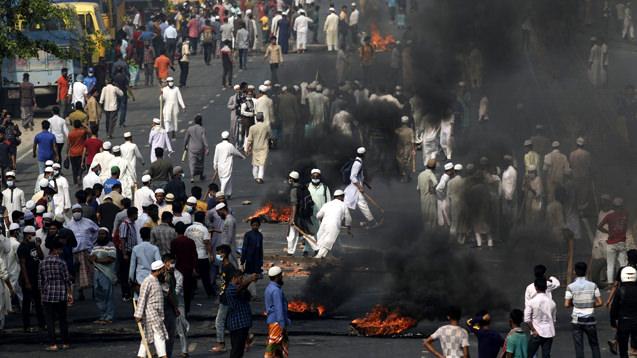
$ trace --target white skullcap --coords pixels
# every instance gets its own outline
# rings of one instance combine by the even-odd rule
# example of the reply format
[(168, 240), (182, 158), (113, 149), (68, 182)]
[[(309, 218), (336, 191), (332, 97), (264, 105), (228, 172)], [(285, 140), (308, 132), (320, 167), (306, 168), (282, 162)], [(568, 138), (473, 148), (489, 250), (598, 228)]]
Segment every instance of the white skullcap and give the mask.
[(45, 166), (49, 167), (53, 165), (55, 163), (51, 160), (47, 160), (45, 163)]
[(536, 171), (537, 169), (538, 168), (534, 165), (529, 165), (528, 167), (528, 171)]
[(53, 173), (53, 171), (54, 171), (52, 167), (48, 166), (50, 167), (46, 167), (44, 170), (45, 173)]
[(578, 137), (576, 140), (576, 144), (581, 146), (585, 144), (585, 139), (582, 137)]
[(124, 138), (128, 138), (132, 137), (132, 133), (130, 132), (125, 132), (123, 136)]
[(356, 7), (356, 3), (352, 2), (354, 3), (351, 3), (351, 7)]
[(40, 188), (45, 188), (49, 186), (49, 180), (44, 178), (42, 180), (41, 178), (38, 184)]
[(72, 207), (72, 211), (78, 210), (82, 210), (82, 206), (79, 204), (74, 204)]
[(215, 198), (220, 198), (225, 196), (225, 193), (223, 191), (219, 191), (215, 193)]
[(112, 146), (112, 145), (110, 141), (107, 141), (103, 143), (102, 148), (105, 150), (110, 150)]
[(240, 85), (234, 85), (233, 88), (235, 90), (239, 90), (240, 89)]
[(331, 7), (329, 9), (330, 12), (335, 12), (335, 8)]
[(312, 176), (314, 174), (319, 174), (319, 175), (321, 174), (321, 170), (316, 168), (312, 169), (311, 172)]
[(197, 199), (193, 196), (192, 196), (188, 198), (186, 202), (188, 204), (195, 204), (197, 203)]
[(318, 92), (322, 92), (323, 88), (322, 85), (318, 84), (317, 86), (316, 84), (316, 91)]
[(158, 189), (155, 189), (154, 193), (156, 194), (160, 194), (159, 193), (163, 194), (165, 193), (164, 189), (160, 188), (156, 188)]
[(554, 148), (558, 148), (560, 145), (559, 141), (553, 141), (552, 143), (552, 147)]
[(120, 150), (120, 146), (115, 146), (112, 148), (112, 152), (114, 153), (118, 153), (122, 150)]
[(157, 118), (153, 118), (153, 123), (156, 124), (161, 124), (161, 119)]
[(408, 123), (409, 121), (409, 117), (407, 116), (402, 116), (401, 118), (401, 122), (404, 123)]
[(42, 215), (43, 219), (48, 220), (53, 220), (54, 216), (53, 213), (47, 212)]
[(524, 141), (524, 146), (531, 146), (532, 144), (532, 140), (528, 139)]
[(279, 275), (282, 274), (282, 269), (278, 266), (272, 266), (268, 271), (268, 276), (270, 277), (274, 277)]
[[(34, 202), (31, 200), (30, 200), (25, 203), (25, 209), (29, 210), (29, 211), (34, 209), (35, 207), (35, 202)], [(47, 184), (48, 186), (48, 182), (47, 180)], [(44, 180), (46, 180), (45, 178)]]
[(30, 233), (34, 234), (36, 231), (35, 227), (30, 225), (28, 226), (26, 226), (23, 231), (25, 233)]
[(174, 82), (174, 78), (173, 77), (169, 77), (165, 80), (168, 82)]
[(150, 182), (152, 178), (151, 177), (150, 175), (146, 174), (147, 175), (143, 175), (141, 179), (142, 181), (142, 183), (146, 183)]
[(365, 147), (359, 147), (356, 152), (358, 153), (356, 154), (365, 154), (366, 152), (366, 151)]
[(250, 90), (256, 89), (255, 88), (255, 86), (253, 85), (249, 85), (246, 87)]
[(154, 271), (160, 270), (160, 269), (164, 267), (164, 265), (163, 261), (159, 260), (155, 260), (157, 261), (152, 262), (151, 266), (151, 270)]
[(340, 189), (336, 189), (338, 190), (335, 190), (333, 196), (335, 197), (344, 195), (344, 191)]
[(5, 173), (5, 177), (14, 177), (14, 179), (16, 175), (14, 171), (8, 171)]
[(220, 203), (219, 203), (215, 206), (215, 210), (218, 210), (216, 211), (226, 208), (226, 204), (222, 202)]
[(284, 92), (288, 90), (288, 87), (286, 86), (284, 86), (280, 89)]
[(444, 165), (444, 170), (447, 171), (445, 170), (450, 170), (454, 168), (454, 164), (450, 162)]
[(246, 12), (246, 14), (251, 14), (252, 12), (252, 10), (251, 9), (247, 9)]
[(55, 221), (59, 223), (64, 223), (65, 221), (65, 216), (62, 214), (56, 214), (54, 218), (54, 222)]
[(52, 166), (53, 169), (61, 169), (61, 165), (58, 163), (54, 163)]
[(266, 86), (271, 86), (272, 84), (273, 83), (269, 80), (265, 80), (263, 84)]
[(457, 164), (454, 166), (454, 170), (457, 171), (462, 171), (463, 169), (463, 165), (461, 164)]
[(171, 202), (174, 201), (175, 198), (173, 193), (168, 193), (167, 195), (166, 193), (165, 199), (167, 202)]
[(101, 227), (97, 230), (100, 231), (104, 231), (108, 233), (110, 233), (109, 229), (105, 227)]
[(37, 205), (36, 208), (36, 212), (37, 214), (41, 214), (45, 212), (46, 209), (44, 205)]
[(293, 179), (298, 180), (300, 178), (300, 174), (296, 171), (292, 171), (289, 173), (289, 177)]
[(223, 131), (221, 134), (221, 138), (224, 139), (228, 139), (230, 135), (231, 134), (227, 131)]
[(20, 225), (17, 223), (12, 223), (9, 227), (9, 231), (17, 230), (20, 229)]
[(268, 91), (268, 87), (265, 85), (260, 85), (258, 89), (260, 93), (261, 92), (264, 93)]

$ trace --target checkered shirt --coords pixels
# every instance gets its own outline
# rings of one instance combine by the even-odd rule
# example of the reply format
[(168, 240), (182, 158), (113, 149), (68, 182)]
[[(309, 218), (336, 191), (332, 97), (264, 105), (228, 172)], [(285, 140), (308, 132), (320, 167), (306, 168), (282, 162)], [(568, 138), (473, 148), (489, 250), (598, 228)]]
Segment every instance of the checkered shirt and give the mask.
[(229, 331), (237, 330), (243, 328), (248, 328), (252, 326), (252, 314), (249, 301), (242, 299), (238, 294), (239, 292), (234, 284), (230, 283), (226, 289), (225, 295), (229, 309), (226, 322), (226, 326)]
[(139, 296), (136, 308), (133, 317), (142, 319), (146, 339), (148, 343), (154, 342), (154, 334), (158, 334), (166, 340), (169, 336), (164, 324), (164, 298), (161, 286), (157, 278), (152, 275), (148, 275), (141, 284)]
[(57, 255), (49, 255), (40, 263), (39, 270), (39, 284), (41, 291), (42, 302), (66, 302), (67, 298), (67, 291), (71, 286), (70, 278), (66, 263)]
[(450, 325), (446, 325), (437, 329), (431, 336), (432, 338), (440, 341), (443, 356), (447, 358), (464, 358), (463, 347), (469, 347), (469, 341), (468, 332), (459, 326)]

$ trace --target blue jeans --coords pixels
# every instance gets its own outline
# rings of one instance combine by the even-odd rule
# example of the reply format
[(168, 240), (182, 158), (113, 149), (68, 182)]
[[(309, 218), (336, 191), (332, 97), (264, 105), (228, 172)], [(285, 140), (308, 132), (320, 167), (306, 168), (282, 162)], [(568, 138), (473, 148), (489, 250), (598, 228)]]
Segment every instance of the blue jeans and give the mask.
[(45, 161), (38, 161), (38, 166), (39, 174), (43, 174), (44, 173), (45, 165)]
[(225, 343), (225, 328), (226, 320), (228, 313), (228, 306), (224, 304), (220, 303), (218, 309), (215, 322), (216, 335), (217, 343)]
[(95, 270), (94, 281), (94, 296), (97, 307), (100, 314), (100, 320), (108, 320), (113, 321), (115, 310), (113, 294), (113, 283), (108, 277), (99, 270)]
[(122, 126), (124, 125), (126, 120), (127, 106), (128, 99), (127, 94), (123, 96), (117, 98), (118, 108), (119, 125)]
[(239, 57), (240, 69), (247, 69), (247, 61), (248, 49), (239, 49)]

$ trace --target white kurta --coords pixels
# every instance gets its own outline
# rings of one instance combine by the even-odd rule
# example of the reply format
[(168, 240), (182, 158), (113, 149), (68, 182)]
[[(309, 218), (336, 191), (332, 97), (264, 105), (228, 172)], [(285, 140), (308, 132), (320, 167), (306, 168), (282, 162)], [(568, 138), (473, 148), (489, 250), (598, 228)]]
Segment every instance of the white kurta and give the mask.
[(517, 180), (517, 171), (513, 166), (509, 166), (502, 174), (501, 187), (501, 193), (505, 200), (513, 200), (514, 195), (516, 190)]
[(338, 199), (335, 199), (323, 205), (317, 214), (317, 217), (321, 222), (319, 229), (316, 236), (318, 247), (331, 250), (340, 232), (341, 226), (351, 226), (351, 217), (347, 205), (342, 201)]
[(119, 167), (120, 171), (120, 175), (119, 180), (122, 186), (122, 195), (127, 198), (133, 199), (132, 191), (134, 183), (133, 179), (131, 175), (130, 163), (125, 159), (120, 156), (118, 157), (114, 157), (110, 164), (109, 173), (111, 168), (115, 166)]
[(264, 119), (264, 123), (270, 127), (274, 121), (275, 122), (273, 106), (272, 100), (266, 95), (262, 95), (254, 101), (255, 105), (255, 114), (259, 113), (259, 112), (263, 113)]
[(55, 183), (57, 190), (56, 194), (53, 195), (53, 199), (55, 210), (54, 215), (61, 214), (66, 210), (71, 209), (72, 204), (69, 191), (69, 185), (67, 179), (62, 176), (59, 176), (55, 179)]
[(178, 130), (178, 120), (179, 106), (183, 109), (186, 108), (180, 91), (178, 87), (174, 86), (172, 88), (167, 86), (162, 89), (163, 111), (163, 115), (164, 127), (167, 132), (176, 131)]
[(324, 25), (324, 31), (326, 34), (326, 43), (329, 51), (337, 49), (338, 35), (338, 31), (339, 17), (335, 13), (331, 13), (326, 19)]
[(447, 159), (450, 160), (452, 159), (453, 143), (453, 127), (455, 119), (453, 114), (448, 118), (444, 118), (440, 123), (440, 135), (439, 142), (440, 140), (440, 145)]
[(120, 146), (121, 153), (121, 157), (125, 159), (129, 164), (129, 168), (133, 182), (137, 183), (136, 166), (136, 162), (137, 158), (143, 161), (143, 158), (140, 152), (138, 147), (134, 142), (127, 141)]
[(345, 192), (345, 196), (344, 201), (348, 208), (355, 209), (358, 201), (361, 194), (358, 188), (355, 184), (360, 183), (362, 186), (364, 182), (364, 176), (362, 168), (362, 159), (357, 157), (352, 166), (350, 177), (350, 184), (346, 187)]
[(227, 195), (231, 195), (232, 193), (231, 179), (233, 167), (233, 157), (237, 156), (245, 159), (245, 157), (233, 144), (226, 140), (224, 140), (217, 144), (215, 148), (213, 163), (213, 166), (219, 177), (221, 185), (219, 189)]
[(140, 214), (144, 207), (155, 203), (155, 196), (153, 190), (147, 186), (143, 186), (135, 191), (134, 198), (134, 205), (138, 210)]
[(20, 188), (12, 188), (14, 189), (6, 188), (2, 193), (2, 204), (6, 209), (10, 221), (11, 219), (11, 214), (14, 211), (22, 211), (22, 209), (26, 204), (24, 193)]
[(154, 125), (149, 134), (149, 143), (151, 148), (150, 151), (150, 161), (151, 163), (157, 160), (155, 153), (155, 148), (163, 148), (165, 152), (172, 153), (173, 151), (170, 140), (165, 130), (159, 125)]
[(86, 188), (92, 189), (95, 184), (97, 183), (101, 183), (99, 177), (94, 171), (90, 170), (89, 171), (84, 177), (82, 181), (83, 186), (82, 184), (83, 189), (88, 189)]
[(436, 187), (437, 199), (438, 207), (437, 211), (438, 215), (438, 226), (447, 226), (450, 224), (449, 213), (449, 204), (447, 196), (447, 184), (451, 178), (448, 174), (444, 173), (442, 176)]
[(110, 163), (114, 157), (110, 152), (106, 151), (101, 152), (96, 154), (93, 159), (92, 164), (94, 166), (98, 164), (100, 165), (101, 171), (99, 177), (101, 183), (102, 183), (111, 176), (110, 169)]
[(295, 19), (293, 28), (296, 33), (296, 45), (297, 49), (306, 49), (307, 39), (307, 35), (309, 24), (314, 22), (308, 17), (304, 15), (300, 15)]

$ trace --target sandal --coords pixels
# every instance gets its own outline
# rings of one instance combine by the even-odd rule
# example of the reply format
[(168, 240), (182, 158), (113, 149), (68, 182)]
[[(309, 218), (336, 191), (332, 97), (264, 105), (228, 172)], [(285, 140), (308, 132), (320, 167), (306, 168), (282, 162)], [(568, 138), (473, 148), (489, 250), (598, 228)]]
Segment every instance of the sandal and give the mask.
[(59, 349), (57, 345), (50, 345), (52, 346), (48, 346), (44, 349), (47, 351), (54, 352), (54, 351), (58, 351)]
[(223, 353), (227, 351), (225, 347), (225, 345), (214, 345), (210, 350), (210, 352), (217, 353)]

